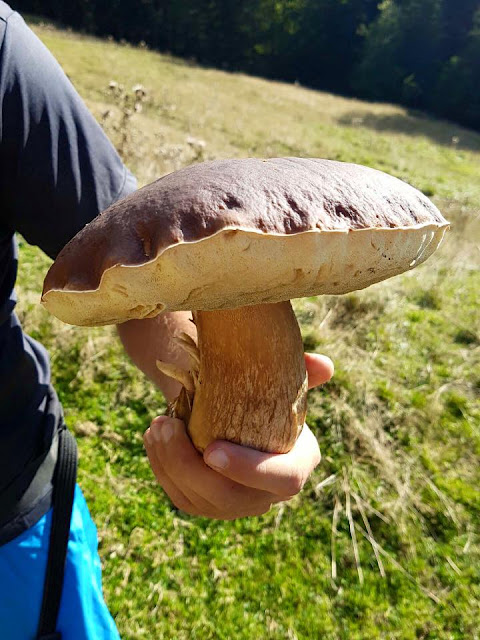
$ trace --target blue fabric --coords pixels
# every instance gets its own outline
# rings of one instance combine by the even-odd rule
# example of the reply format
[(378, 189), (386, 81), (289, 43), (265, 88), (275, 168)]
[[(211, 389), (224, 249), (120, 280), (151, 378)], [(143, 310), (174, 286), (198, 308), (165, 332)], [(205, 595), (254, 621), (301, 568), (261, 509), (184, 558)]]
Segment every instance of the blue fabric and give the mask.
[[(97, 531), (88, 511), (82, 492), (77, 485), (75, 493), (65, 573), (64, 586), (60, 608), (57, 630), (62, 633), (62, 640), (119, 640), (119, 635), (103, 598), (101, 579), (101, 567), (97, 549)], [(0, 547), (0, 634), (2, 640), (35, 640), (42, 599), (52, 515), (51, 509), (32, 527), (10, 542)]]

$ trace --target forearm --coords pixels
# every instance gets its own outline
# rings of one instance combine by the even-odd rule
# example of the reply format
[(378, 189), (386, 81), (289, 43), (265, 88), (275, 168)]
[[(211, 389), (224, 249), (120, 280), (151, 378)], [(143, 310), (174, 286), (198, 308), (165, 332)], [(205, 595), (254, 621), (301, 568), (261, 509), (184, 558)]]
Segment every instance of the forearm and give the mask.
[(160, 388), (169, 403), (180, 393), (180, 383), (166, 376), (159, 371), (156, 365), (157, 359), (173, 364), (188, 370), (190, 364), (188, 356), (184, 350), (176, 344), (174, 337), (184, 332), (195, 338), (196, 334), (195, 326), (191, 320), (191, 312), (173, 312), (163, 314), (151, 319), (129, 321), (117, 326), (119, 336), (127, 353), (138, 368)]

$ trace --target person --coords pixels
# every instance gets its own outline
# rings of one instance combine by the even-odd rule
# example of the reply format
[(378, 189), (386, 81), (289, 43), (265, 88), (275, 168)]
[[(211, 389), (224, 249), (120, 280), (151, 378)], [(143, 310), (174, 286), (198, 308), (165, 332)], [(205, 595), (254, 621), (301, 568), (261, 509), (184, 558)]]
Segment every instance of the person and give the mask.
[[(107, 206), (136, 189), (136, 182), (50, 53), (15, 11), (0, 1), (0, 437), (0, 633), (2, 640), (29, 640), (37, 637), (53, 516), (52, 499), (59, 439), (64, 430), (63, 412), (50, 380), (50, 365), (45, 348), (23, 332), (15, 310), (16, 299), (14, 292), (18, 258), (15, 231), (54, 259), (65, 243)], [(190, 514), (229, 519), (265, 513), (274, 503), (296, 494), (320, 459), (318, 446), (307, 426), (290, 454), (269, 455), (227, 442), (213, 442), (202, 456), (192, 446), (181, 421), (161, 416), (154, 419), (145, 434), (145, 446), (154, 474), (174, 505)], [(100, 640), (120, 637), (103, 599), (96, 531), (79, 486), (75, 487), (61, 597), (56, 629), (64, 640)], [(155, 367), (156, 358), (182, 365), (184, 354), (177, 351), (172, 337), (182, 330), (192, 331), (188, 313), (169, 313), (150, 320), (127, 322), (117, 328), (125, 349), (136, 365), (160, 387), (169, 401), (178, 393), (177, 383), (164, 377)], [(327, 381), (334, 371), (330, 359), (310, 354), (306, 356), (310, 387)]]

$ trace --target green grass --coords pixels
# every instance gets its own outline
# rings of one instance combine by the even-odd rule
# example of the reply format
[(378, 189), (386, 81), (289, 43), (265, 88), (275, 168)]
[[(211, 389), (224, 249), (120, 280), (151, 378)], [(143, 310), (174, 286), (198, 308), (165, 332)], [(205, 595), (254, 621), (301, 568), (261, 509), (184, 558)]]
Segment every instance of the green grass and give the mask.
[[(348, 296), (304, 299), (295, 303), (306, 347), (330, 355), (337, 365), (334, 381), (310, 394), (308, 422), (319, 437), (324, 460), (301, 495), (262, 517), (227, 523), (192, 518), (174, 510), (153, 480), (140, 439), (151, 418), (165, 409), (164, 399), (125, 358), (112, 329), (87, 330), (66, 326), (49, 317), (37, 303), (48, 259), (22, 241), (18, 307), (26, 329), (50, 349), (54, 377), (71, 429), (77, 433), (80, 450), (80, 480), (98, 527), (106, 597), (123, 638), (208, 639), (397, 639), (459, 640), (479, 638), (480, 607), (480, 315), (477, 308), (480, 285), (480, 135), (394, 106), (359, 102), (283, 84), (201, 68), (145, 50), (98, 41), (37, 24), (36, 31), (59, 60), (142, 183), (193, 161), (217, 157), (291, 155), (327, 157), (369, 164), (405, 179), (430, 194), (453, 224), (445, 244), (428, 263), (403, 276)], [(107, 87), (112, 80), (124, 85), (130, 97), (133, 84), (142, 83), (148, 92), (141, 113), (122, 113), (127, 103)], [(346, 508), (349, 494), (363, 582), (359, 580)], [(364, 534), (373, 538), (386, 575), (382, 578), (374, 551)], [(337, 566), (337, 579), (331, 579), (332, 546)], [(338, 519), (332, 545), (332, 518), (335, 509)]]

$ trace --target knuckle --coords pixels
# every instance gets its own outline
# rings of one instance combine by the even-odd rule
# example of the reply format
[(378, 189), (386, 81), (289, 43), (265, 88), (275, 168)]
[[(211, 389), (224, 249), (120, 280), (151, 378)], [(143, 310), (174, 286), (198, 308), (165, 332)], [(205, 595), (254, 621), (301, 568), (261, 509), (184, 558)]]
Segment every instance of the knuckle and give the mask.
[(253, 516), (259, 516), (263, 515), (268, 512), (271, 508), (273, 503), (269, 502), (257, 506), (255, 509), (253, 509), (250, 515)]
[(143, 435), (143, 443), (146, 449), (149, 449), (151, 445), (151, 436), (150, 429), (147, 429)]
[(315, 436), (307, 426), (308, 431), (306, 431), (306, 437), (308, 440), (308, 449), (311, 453), (311, 460), (312, 470), (320, 463), (321, 459), (321, 453), (319, 445), (317, 440)]
[(187, 513), (191, 513), (194, 506), (188, 498), (179, 490), (175, 487), (171, 486), (171, 483), (165, 482), (162, 476), (158, 481), (166, 497), (170, 502), (173, 508), (173, 509), (182, 511)]
[(226, 521), (231, 521), (237, 519), (242, 510), (238, 505), (228, 504), (221, 504), (221, 506), (217, 506), (214, 510), (215, 514), (215, 519)]
[(306, 478), (303, 473), (295, 472), (287, 479), (285, 488), (287, 496), (293, 496), (297, 494), (302, 490), (306, 482)]
[(172, 477), (177, 477), (184, 474), (184, 470), (190, 466), (190, 456), (188, 451), (186, 451), (184, 447), (176, 445), (178, 443), (172, 443), (168, 451), (164, 449), (161, 452), (158, 457), (161, 458), (161, 462), (168, 474)]
[(172, 503), (175, 509), (181, 511), (190, 515), (197, 515), (194, 506), (185, 498), (178, 496), (176, 496), (173, 498), (169, 496), (170, 500)]

